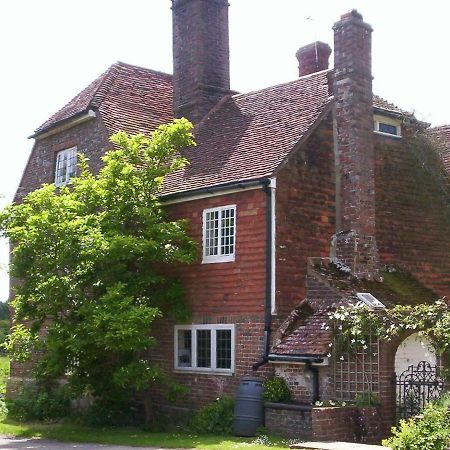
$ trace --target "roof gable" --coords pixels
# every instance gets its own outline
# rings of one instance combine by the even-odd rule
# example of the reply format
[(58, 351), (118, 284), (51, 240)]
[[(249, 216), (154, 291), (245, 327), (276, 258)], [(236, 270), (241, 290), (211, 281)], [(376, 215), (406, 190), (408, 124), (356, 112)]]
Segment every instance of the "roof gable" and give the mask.
[(40, 134), (90, 109), (99, 110), (110, 135), (121, 130), (131, 133), (149, 133), (159, 125), (172, 120), (172, 75), (119, 62), (113, 65), (45, 122), (35, 130), (35, 135)]

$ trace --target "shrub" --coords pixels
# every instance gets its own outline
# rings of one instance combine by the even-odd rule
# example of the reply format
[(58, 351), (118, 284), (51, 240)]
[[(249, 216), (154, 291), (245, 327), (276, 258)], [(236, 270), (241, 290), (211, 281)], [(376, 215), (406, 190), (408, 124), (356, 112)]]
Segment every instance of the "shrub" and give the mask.
[(192, 424), (192, 429), (196, 432), (205, 434), (210, 433), (222, 435), (227, 434), (232, 434), (234, 417), (234, 400), (228, 397), (222, 397), (200, 410), (195, 417)]
[(361, 407), (374, 406), (378, 406), (380, 405), (380, 401), (377, 395), (372, 392), (364, 392), (366, 393), (361, 393), (357, 394), (355, 398), (356, 406)]
[(9, 417), (19, 421), (50, 421), (63, 418), (68, 417), (70, 413), (70, 397), (67, 389), (63, 387), (53, 389), (45, 387), (38, 386), (34, 387), (25, 387), (19, 395), (14, 399), (6, 402)]
[(417, 419), (401, 420), (399, 427), (392, 429), (393, 437), (383, 441), (383, 445), (390, 447), (393, 450), (444, 450), (450, 442), (450, 414), (448, 407), (450, 403), (450, 398), (434, 404), (429, 404), (425, 409), (423, 413), (423, 418)]
[(265, 380), (263, 387), (263, 392), (265, 402), (287, 402), (291, 401), (291, 393), (284, 379), (280, 377), (273, 377)]
[(133, 426), (142, 425), (144, 420), (145, 415), (142, 406), (134, 400), (134, 393), (129, 390), (128, 396), (120, 395), (113, 396), (113, 392), (106, 396), (94, 398), (86, 410), (82, 412), (77, 419), (82, 425), (95, 427), (112, 426)]

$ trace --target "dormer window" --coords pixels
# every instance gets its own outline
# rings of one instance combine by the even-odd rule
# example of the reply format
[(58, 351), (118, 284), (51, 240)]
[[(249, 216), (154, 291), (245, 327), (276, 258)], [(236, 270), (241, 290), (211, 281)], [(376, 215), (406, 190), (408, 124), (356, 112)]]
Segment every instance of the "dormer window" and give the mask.
[(56, 186), (62, 186), (68, 183), (70, 179), (74, 177), (76, 173), (77, 157), (77, 147), (73, 147), (60, 151), (56, 154), (55, 175), (55, 182), (54, 180)]
[(400, 138), (401, 136), (401, 121), (398, 119), (386, 116), (376, 115), (374, 117), (374, 132), (378, 134), (388, 136)]

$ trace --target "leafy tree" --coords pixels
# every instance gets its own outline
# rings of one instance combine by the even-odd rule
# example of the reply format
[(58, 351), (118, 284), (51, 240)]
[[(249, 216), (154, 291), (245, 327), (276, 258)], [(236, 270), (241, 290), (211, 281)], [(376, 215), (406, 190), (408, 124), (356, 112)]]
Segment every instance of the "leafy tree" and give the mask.
[(184, 118), (160, 127), (148, 138), (142, 135), (130, 136), (122, 131), (110, 138), (117, 148), (104, 156), (104, 166), (96, 176), (89, 168), (87, 160), (80, 155), (79, 174), (68, 186), (57, 188), (54, 184), (46, 185), (27, 195), (22, 204), (9, 205), (0, 215), (0, 230), (13, 244), (11, 275), (22, 282), (15, 285), (15, 298), (11, 301), (17, 325), (13, 327), (7, 346), (13, 359), (22, 360), (42, 349), (43, 356), (37, 366), (37, 378), (52, 379), (66, 375), (74, 394), (79, 395), (88, 392), (99, 402), (119, 401), (128, 397), (130, 388), (145, 389), (154, 381), (165, 381), (160, 370), (145, 357), (146, 350), (157, 343), (150, 330), (153, 321), (165, 314), (177, 320), (187, 319), (189, 312), (184, 303), (180, 283), (164, 274), (168, 265), (192, 262), (196, 256), (196, 244), (186, 234), (187, 223), (183, 220), (173, 221), (168, 219), (158, 199), (164, 176), (186, 165), (187, 161), (179, 155), (180, 148), (193, 145), (192, 125)]

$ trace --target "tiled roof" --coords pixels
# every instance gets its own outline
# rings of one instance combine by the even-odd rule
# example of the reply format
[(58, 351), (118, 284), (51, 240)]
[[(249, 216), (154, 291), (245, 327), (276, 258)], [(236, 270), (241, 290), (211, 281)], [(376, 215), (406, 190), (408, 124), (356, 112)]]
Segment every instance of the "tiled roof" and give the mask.
[(374, 108), (381, 109), (395, 114), (409, 116), (407, 117), (412, 117), (412, 113), (405, 110), (403, 110), (394, 104), (389, 102), (381, 97), (374, 94), (373, 98), (373, 102)]
[[(329, 293), (328, 298), (314, 299), (308, 295), (301, 307), (291, 317), (297, 318), (289, 327), (289, 332), (284, 334), (274, 345), (272, 353), (279, 355), (316, 356), (322, 356), (327, 355), (330, 349), (329, 345), (332, 339), (331, 332), (328, 328), (328, 313), (339, 307), (358, 302), (357, 292), (370, 292), (388, 308), (398, 305), (413, 305), (421, 303), (432, 303), (439, 298), (434, 292), (427, 288), (409, 273), (392, 268), (383, 272), (383, 281), (373, 281), (355, 278), (351, 273), (341, 270), (327, 259), (315, 258), (314, 269), (315, 278), (320, 279), (323, 284), (329, 287)], [(287, 326), (284, 323), (280, 329)]]
[(149, 133), (159, 125), (172, 120), (172, 76), (167, 74), (119, 62), (112, 66), (85, 89), (39, 127), (35, 130), (35, 135), (44, 132), (64, 121), (84, 112), (90, 109), (99, 110), (107, 128), (110, 134), (122, 130), (132, 133)]
[(428, 131), (432, 137), (438, 145), (441, 153), (441, 158), (443, 162), (444, 166), (450, 175), (450, 125), (442, 125), (444, 126), (434, 127), (429, 129)]
[(292, 82), (249, 93), (232, 96), (221, 103), (200, 125), (196, 133), (197, 147), (185, 150), (184, 155), (190, 160), (190, 165), (183, 170), (166, 177), (163, 190), (164, 195), (227, 183), (261, 178), (272, 174), (283, 160), (306, 135), (313, 125), (320, 119), (330, 102), (328, 91), (327, 71), (322, 71), (299, 79)]
[[(190, 160), (190, 166), (166, 177), (162, 193), (163, 196), (229, 183), (259, 179), (272, 175), (280, 164), (320, 119), (333, 99), (329, 97), (328, 76), (330, 71), (326, 70), (302, 77), (294, 81), (253, 92), (231, 96), (221, 101), (196, 129), (197, 147), (184, 150), (184, 155)], [(36, 134), (42, 133), (67, 120), (90, 109), (98, 110), (110, 134), (122, 130), (127, 132), (148, 134), (159, 125), (172, 119), (172, 100), (173, 88), (171, 75), (119, 62), (111, 67), (36, 130)], [(374, 95), (374, 107), (404, 115), (402, 109)]]
[(316, 310), (310, 315), (305, 317), (304, 321), (272, 348), (272, 353), (279, 355), (290, 356), (326, 356), (330, 350), (329, 344), (331, 341), (331, 331), (327, 329), (328, 315), (328, 310), (324, 308)]

